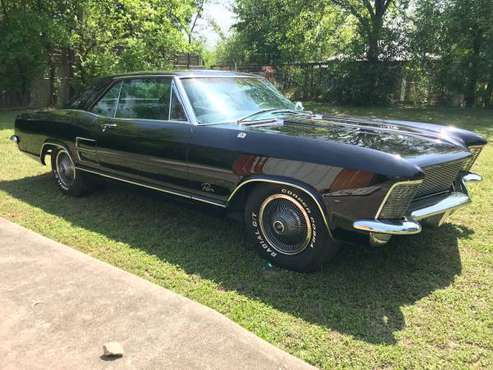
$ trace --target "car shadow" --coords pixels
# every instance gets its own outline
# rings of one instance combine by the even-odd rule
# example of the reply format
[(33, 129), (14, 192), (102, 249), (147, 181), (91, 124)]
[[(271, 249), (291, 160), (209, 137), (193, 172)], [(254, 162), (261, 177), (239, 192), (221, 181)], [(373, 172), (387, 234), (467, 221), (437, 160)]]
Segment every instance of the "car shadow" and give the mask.
[(183, 269), (189, 274), (213, 281), (226, 291), (234, 291), (302, 319), (371, 343), (392, 344), (396, 342), (395, 334), (406, 326), (401, 307), (409, 305), (439, 289), (447, 287), (461, 271), (461, 262), (458, 247), (458, 238), (469, 238), (473, 231), (463, 226), (446, 224), (439, 229), (426, 229), (419, 236), (396, 238), (387, 246), (377, 249), (358, 246), (345, 246), (338, 255), (319, 272), (310, 274), (301, 274), (273, 267), (258, 257), (249, 243), (245, 241), (240, 224), (224, 217), (223, 213), (209, 207), (173, 200), (157, 192), (137, 189), (123, 184), (110, 182), (98, 192), (83, 198), (70, 198), (59, 192), (49, 174), (0, 182), (1, 190), (22, 201), (66, 220), (75, 226), (100, 234), (109, 239), (121, 242)]

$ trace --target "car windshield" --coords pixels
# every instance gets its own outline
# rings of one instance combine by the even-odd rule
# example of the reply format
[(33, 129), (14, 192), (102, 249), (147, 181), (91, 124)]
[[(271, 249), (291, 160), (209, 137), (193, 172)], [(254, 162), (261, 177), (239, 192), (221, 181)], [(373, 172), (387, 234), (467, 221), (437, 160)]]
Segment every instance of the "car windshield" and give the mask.
[(260, 78), (238, 77), (196, 77), (182, 79), (183, 85), (197, 118), (200, 123), (214, 123), (236, 121), (246, 117), (250, 120), (264, 119), (267, 115), (271, 115), (278, 110), (295, 110), (295, 105), (276, 90), (274, 86), (264, 79)]

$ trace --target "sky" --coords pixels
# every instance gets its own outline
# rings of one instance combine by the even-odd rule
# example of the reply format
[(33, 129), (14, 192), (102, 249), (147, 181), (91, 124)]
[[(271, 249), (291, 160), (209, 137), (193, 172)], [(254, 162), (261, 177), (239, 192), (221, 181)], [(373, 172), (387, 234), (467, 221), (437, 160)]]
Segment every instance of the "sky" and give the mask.
[(220, 38), (218, 34), (212, 30), (207, 20), (212, 19), (219, 25), (223, 33), (227, 35), (230, 28), (235, 23), (234, 14), (231, 9), (232, 7), (233, 0), (211, 0), (206, 3), (204, 14), (198, 25), (198, 30), (199, 35), (205, 38), (207, 47), (210, 49), (214, 48), (220, 40)]

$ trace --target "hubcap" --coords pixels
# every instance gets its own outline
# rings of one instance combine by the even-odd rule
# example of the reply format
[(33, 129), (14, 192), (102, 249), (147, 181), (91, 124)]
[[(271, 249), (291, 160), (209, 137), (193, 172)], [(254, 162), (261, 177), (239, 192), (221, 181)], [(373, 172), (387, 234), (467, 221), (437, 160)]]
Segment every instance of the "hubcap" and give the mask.
[(62, 186), (67, 189), (74, 183), (75, 179), (75, 167), (73, 162), (69, 155), (66, 151), (62, 150), (57, 153), (56, 160), (56, 168), (59, 180)]
[(265, 199), (260, 207), (259, 214), (259, 222), (262, 233), (271, 247), (280, 253), (288, 255), (293, 255), (302, 252), (308, 245), (313, 233), (312, 226), (308, 214), (302, 205), (296, 199), (284, 194), (274, 194)]

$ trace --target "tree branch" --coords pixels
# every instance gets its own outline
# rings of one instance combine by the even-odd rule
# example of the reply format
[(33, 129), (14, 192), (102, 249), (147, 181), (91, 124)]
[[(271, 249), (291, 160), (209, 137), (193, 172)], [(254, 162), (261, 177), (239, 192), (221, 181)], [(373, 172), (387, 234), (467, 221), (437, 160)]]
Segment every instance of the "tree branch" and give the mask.
[[(366, 28), (369, 28), (369, 24), (368, 19), (365, 18), (364, 15), (359, 12), (349, 1), (345, 0), (332, 0), (333, 3), (348, 11), (354, 16), (358, 19), (362, 26)], [(366, 1), (368, 0), (363, 0)]]

